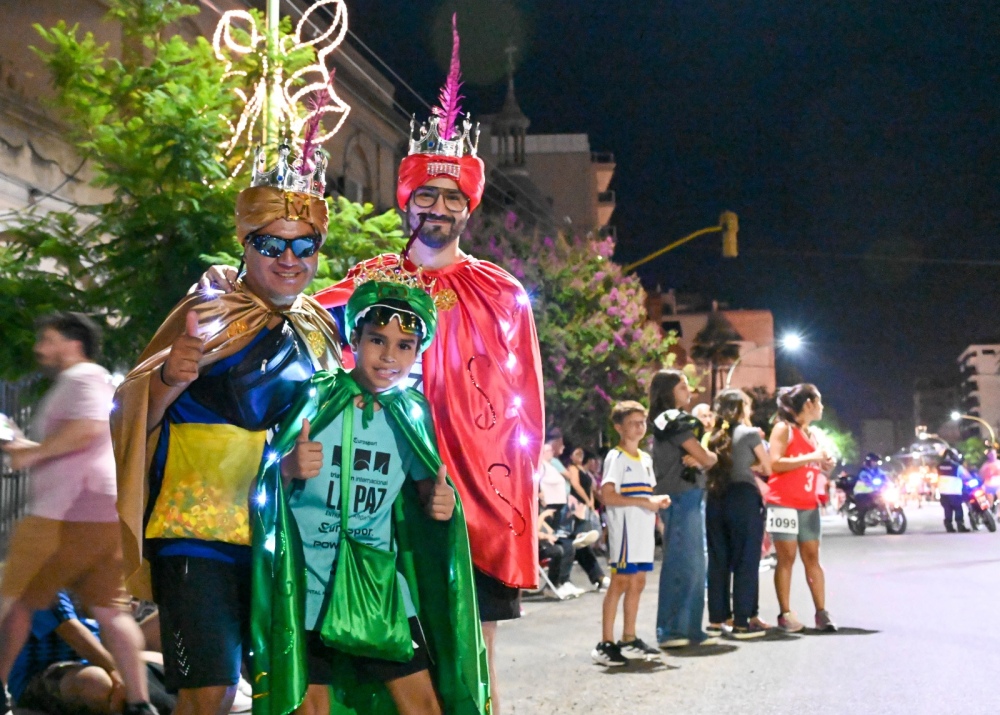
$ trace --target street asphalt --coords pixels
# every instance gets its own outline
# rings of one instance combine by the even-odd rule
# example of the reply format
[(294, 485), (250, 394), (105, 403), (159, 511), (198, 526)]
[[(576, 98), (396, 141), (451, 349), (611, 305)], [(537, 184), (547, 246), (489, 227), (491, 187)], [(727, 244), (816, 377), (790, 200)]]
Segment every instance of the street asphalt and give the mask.
[[(711, 713), (767, 714), (802, 713), (966, 713), (993, 710), (994, 684), (1000, 665), (995, 628), (996, 591), (1000, 586), (1000, 533), (947, 534), (943, 529), (941, 505), (908, 506), (909, 529), (902, 536), (890, 536), (877, 527), (860, 538), (849, 533), (842, 517), (824, 516), (822, 556), (827, 582), (827, 607), (841, 629), (839, 634), (786, 635), (775, 632), (753, 642), (722, 641), (719, 645), (696, 647), (663, 654), (661, 661), (609, 668), (593, 664), (590, 653), (600, 637), (602, 594), (591, 592), (566, 602), (526, 596), (523, 619), (500, 624), (497, 650), (503, 715)], [(649, 576), (639, 613), (639, 637), (654, 645), (658, 570)], [(813, 609), (800, 563), (796, 565), (791, 602), (803, 623), (812, 625)], [(775, 624), (778, 612), (771, 571), (761, 573), (760, 615)], [(574, 566), (573, 581), (584, 588), (586, 576)], [(620, 636), (620, 611), (615, 635)]]

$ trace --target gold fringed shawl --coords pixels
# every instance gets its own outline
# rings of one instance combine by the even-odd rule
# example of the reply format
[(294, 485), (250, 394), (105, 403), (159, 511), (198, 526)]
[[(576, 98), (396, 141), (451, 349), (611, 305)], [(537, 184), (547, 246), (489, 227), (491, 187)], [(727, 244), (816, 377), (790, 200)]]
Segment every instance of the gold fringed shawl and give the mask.
[(310, 297), (300, 295), (288, 309), (278, 309), (249, 292), (241, 280), (233, 293), (208, 297), (202, 290), (189, 295), (172, 310), (116, 393), (111, 425), (117, 471), (119, 517), (122, 523), (126, 584), (130, 592), (141, 598), (151, 598), (148, 563), (143, 560), (143, 519), (149, 492), (147, 475), (160, 432), (159, 426), (150, 429), (147, 420), (150, 379), (163, 364), (175, 339), (185, 332), (187, 312), (194, 310), (198, 315), (199, 333), (205, 341), (205, 352), (199, 366), (203, 368), (240, 351), (277, 315), (285, 316), (308, 347), (317, 369), (329, 370), (341, 365), (339, 330), (329, 313)]

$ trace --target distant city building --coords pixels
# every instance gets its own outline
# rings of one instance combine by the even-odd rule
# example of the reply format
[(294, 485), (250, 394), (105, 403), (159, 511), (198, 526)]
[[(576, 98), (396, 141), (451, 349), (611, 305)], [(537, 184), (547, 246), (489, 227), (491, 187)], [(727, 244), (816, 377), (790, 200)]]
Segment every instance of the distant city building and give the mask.
[(614, 235), (614, 228), (610, 223), (615, 206), (615, 194), (609, 187), (615, 168), (614, 154), (593, 152), (587, 134), (527, 134), (531, 122), (523, 113), (516, 98), (514, 79), (510, 75), (505, 100), (500, 113), (481, 116), (484, 131), (479, 150), (491, 171), (483, 206), (488, 210), (506, 206), (529, 224), (585, 235), (595, 232)]
[[(706, 327), (713, 312), (719, 312), (739, 335), (739, 361), (732, 373), (731, 387), (750, 389), (761, 386), (770, 394), (776, 390), (774, 317), (770, 310), (747, 310), (729, 309), (716, 301), (706, 302), (694, 296), (679, 296), (673, 289), (663, 292), (658, 287), (647, 292), (647, 319), (657, 324), (665, 334), (672, 330), (677, 334), (678, 342), (674, 349), (679, 366), (688, 363), (697, 334)], [(721, 374), (720, 386), (724, 386), (728, 366)], [(700, 401), (707, 401), (707, 394), (703, 393)]]
[[(991, 342), (969, 345), (959, 356), (958, 363), (962, 381), (961, 388), (961, 402), (952, 408), (983, 419), (995, 430), (1000, 429), (1000, 343)], [(984, 438), (989, 436), (975, 421), (964, 420), (960, 426), (963, 437), (978, 434)]]

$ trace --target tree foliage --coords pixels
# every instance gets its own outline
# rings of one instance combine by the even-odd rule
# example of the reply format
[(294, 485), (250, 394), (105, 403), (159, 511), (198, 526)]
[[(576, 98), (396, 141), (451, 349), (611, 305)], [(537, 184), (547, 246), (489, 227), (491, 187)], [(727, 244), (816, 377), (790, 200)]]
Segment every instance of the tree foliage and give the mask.
[(547, 420), (550, 426), (558, 426), (572, 443), (595, 446), (602, 435), (610, 434), (609, 416), (612, 403), (627, 399), (645, 401), (650, 379), (657, 369), (672, 365), (674, 356), (668, 352), (676, 337), (663, 338), (655, 325), (646, 322), (645, 295), (637, 276), (624, 276), (621, 267), (610, 260), (615, 246), (612, 238), (596, 239), (574, 236), (547, 236), (524, 229), (512, 213), (502, 219), (484, 219), (472, 227), (469, 249), (473, 255), (504, 267), (522, 282), (531, 300), (539, 336), (542, 357)]
[(972, 469), (977, 469), (984, 463), (987, 449), (989, 445), (989, 441), (977, 436), (971, 436), (966, 439), (956, 444), (955, 447), (963, 456), (968, 467)]
[[(247, 181), (246, 175), (231, 176), (237, 157), (222, 158), (219, 148), (230, 135), (228, 122), (240, 109), (234, 89), (236, 83), (251, 81), (261, 72), (256, 56), (237, 58), (247, 76), (225, 76), (209, 42), (201, 36), (192, 41), (170, 31), (172, 23), (198, 10), (178, 0), (110, 0), (108, 20), (122, 23), (123, 46), (122, 58), (114, 56), (90, 34), (61, 22), (51, 29), (37, 27), (43, 44), (37, 51), (49, 69), (55, 90), (55, 107), (68, 139), (87, 160), (94, 184), (110, 193), (108, 202), (49, 214), (30, 210), (5, 217), (7, 246), (0, 246), (0, 315), (11, 336), (0, 345), (0, 363), (9, 378), (31, 369), (32, 319), (54, 309), (73, 309), (92, 313), (114, 327), (106, 335), (106, 360), (116, 366), (130, 365), (170, 309), (205, 268), (208, 259), (238, 255), (233, 212), (236, 194)], [(374, 216), (371, 205), (361, 207), (339, 199), (331, 215), (331, 226), (318, 287), (333, 281), (350, 263), (403, 243), (396, 215)], [(313, 60), (311, 48), (286, 59), (290, 71)], [(290, 21), (285, 18), (280, 31), (290, 33)]]

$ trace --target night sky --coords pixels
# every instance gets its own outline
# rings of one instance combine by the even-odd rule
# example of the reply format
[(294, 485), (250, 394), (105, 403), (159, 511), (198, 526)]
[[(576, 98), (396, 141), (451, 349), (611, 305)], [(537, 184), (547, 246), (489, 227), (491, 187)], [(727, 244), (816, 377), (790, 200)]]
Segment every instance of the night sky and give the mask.
[[(449, 49), (447, 18), (458, 9), (468, 108), (474, 115), (498, 111), (505, 91), (505, 47), (511, 40), (518, 47), (517, 94), (533, 133), (589, 133), (593, 150), (615, 153), (618, 244), (617, 259), (630, 262), (696, 229), (714, 224), (723, 208), (739, 213), (741, 257), (722, 261), (717, 237), (705, 237), (639, 269), (645, 284), (701, 293), (740, 308), (768, 308), (774, 313), (778, 332), (796, 329), (810, 342), (807, 350), (786, 362), (819, 386), (828, 402), (853, 426), (863, 417), (912, 418), (912, 385), (916, 377), (957, 375), (956, 358), (968, 343), (1000, 336), (996, 284), (1000, 276), (997, 241), (1000, 224), (1000, 14), (994, 2), (871, 1), (669, 2), (518, 2), (514, 0), (351, 1), (351, 28), (428, 101), (437, 96)], [(426, 114), (413, 96), (401, 90), (398, 101), (410, 111)]]

